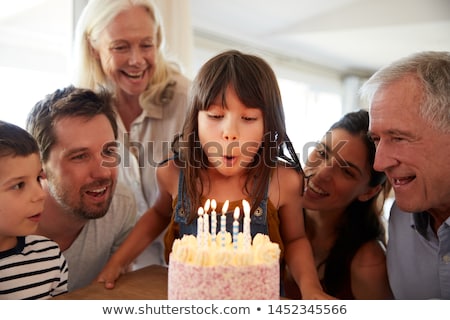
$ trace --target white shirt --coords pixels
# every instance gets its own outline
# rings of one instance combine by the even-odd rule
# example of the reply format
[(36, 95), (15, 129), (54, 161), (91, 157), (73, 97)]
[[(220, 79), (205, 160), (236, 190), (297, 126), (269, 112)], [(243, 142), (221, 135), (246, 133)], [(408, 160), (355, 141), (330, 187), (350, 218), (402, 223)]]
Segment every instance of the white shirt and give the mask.
[[(141, 114), (133, 121), (130, 127), (130, 132), (127, 132), (123, 123), (118, 116), (119, 135), (118, 139), (121, 144), (121, 162), (119, 170), (119, 180), (123, 182), (130, 187), (135, 195), (139, 218), (151, 207), (156, 199), (157, 189), (155, 170), (158, 163), (172, 155), (171, 144), (175, 135), (181, 132), (187, 112), (187, 96), (190, 84), (190, 80), (180, 74), (174, 77), (175, 84), (172, 97), (168, 103), (163, 105), (157, 105), (153, 103), (146, 103)], [(135, 260), (134, 269), (138, 269), (152, 264), (165, 265), (163, 233)], [(127, 145), (132, 152), (124, 150)]]

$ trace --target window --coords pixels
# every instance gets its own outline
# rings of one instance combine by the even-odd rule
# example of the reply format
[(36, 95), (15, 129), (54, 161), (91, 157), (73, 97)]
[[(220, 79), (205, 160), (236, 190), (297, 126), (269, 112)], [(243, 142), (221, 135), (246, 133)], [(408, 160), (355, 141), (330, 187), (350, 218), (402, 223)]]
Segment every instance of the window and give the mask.
[(302, 164), (304, 164), (311, 148), (314, 147), (314, 143), (320, 140), (330, 126), (341, 117), (342, 110), (341, 105), (341, 97), (336, 93), (331, 92), (314, 90), (308, 84), (291, 80), (280, 78), (279, 83), (285, 113), (287, 132), (289, 137), (292, 142)]
[(0, 73), (2, 76), (0, 80), (0, 86), (2, 89), (2, 106), (0, 109), (0, 120), (7, 121), (13, 123), (24, 128), (27, 115), (33, 106), (47, 94), (53, 92), (57, 88), (64, 86), (66, 74), (61, 73), (41, 71), (0, 66)]
[(45, 95), (54, 91), (58, 88), (68, 84), (68, 69), (67, 64), (70, 51), (72, 35), (72, 1), (66, 0), (22, 0), (13, 2), (5, 1), (0, 3), (0, 75), (1, 73), (0, 85), (2, 89), (2, 105), (0, 109), (0, 119), (11, 122), (24, 128), (27, 114), (37, 101), (41, 100)]

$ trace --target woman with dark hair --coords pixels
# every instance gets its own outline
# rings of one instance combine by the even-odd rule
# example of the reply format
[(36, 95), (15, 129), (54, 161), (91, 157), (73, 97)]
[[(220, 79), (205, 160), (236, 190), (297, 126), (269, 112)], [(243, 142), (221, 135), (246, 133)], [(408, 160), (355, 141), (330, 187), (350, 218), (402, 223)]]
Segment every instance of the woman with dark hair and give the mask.
[[(339, 299), (385, 299), (392, 298), (387, 276), (385, 258), (385, 230), (382, 220), (382, 208), (385, 197), (389, 190), (384, 173), (378, 172), (373, 169), (375, 146), (368, 136), (369, 117), (367, 111), (361, 110), (347, 114), (331, 127), (309, 156), (305, 168), (304, 216), (306, 233), (311, 243), (318, 274), (325, 292)], [(288, 281), (285, 288), (289, 298), (300, 298), (298, 291), (292, 282)]]

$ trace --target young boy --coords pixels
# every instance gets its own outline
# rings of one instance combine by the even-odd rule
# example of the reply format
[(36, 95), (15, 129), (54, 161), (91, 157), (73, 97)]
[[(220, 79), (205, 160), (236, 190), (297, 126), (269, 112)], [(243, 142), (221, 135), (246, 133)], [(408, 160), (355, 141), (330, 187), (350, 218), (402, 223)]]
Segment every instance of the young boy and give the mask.
[(30, 134), (21, 128), (12, 124), (0, 120), (0, 299), (46, 299), (67, 292), (68, 267), (65, 259), (56, 243), (42, 236), (30, 235), (36, 232), (41, 213), (43, 211), (45, 195), (40, 184), (42, 172), (38, 145)]

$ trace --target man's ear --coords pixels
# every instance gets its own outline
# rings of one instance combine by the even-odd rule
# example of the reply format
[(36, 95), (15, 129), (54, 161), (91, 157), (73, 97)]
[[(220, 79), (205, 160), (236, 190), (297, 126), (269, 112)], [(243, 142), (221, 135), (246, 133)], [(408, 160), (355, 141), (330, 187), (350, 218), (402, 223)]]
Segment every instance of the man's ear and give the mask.
[(382, 185), (378, 185), (374, 187), (369, 187), (367, 191), (364, 193), (358, 196), (358, 200), (362, 202), (368, 201), (369, 200), (379, 193), (382, 189)]

